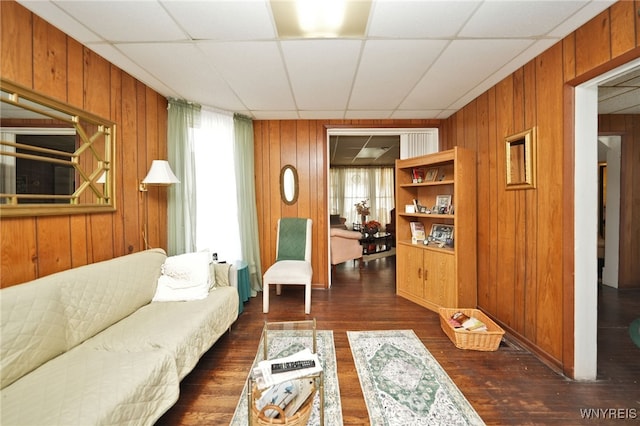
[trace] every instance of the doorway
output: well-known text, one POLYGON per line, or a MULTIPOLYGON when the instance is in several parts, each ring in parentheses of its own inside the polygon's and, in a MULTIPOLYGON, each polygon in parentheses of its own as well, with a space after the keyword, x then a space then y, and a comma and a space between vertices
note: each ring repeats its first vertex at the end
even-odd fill
MULTIPOLYGON (((361 166, 365 160, 356 158, 358 153, 362 148, 371 148, 373 157, 386 155, 387 166, 394 166, 396 158, 406 158, 438 151, 439 147, 439 128, 333 128, 327 130, 327 152, 326 187, 331 188, 330 176, 332 164, 338 163, 343 164, 348 163, 361 166), (349 159, 337 161, 334 157, 340 151, 331 145, 333 140, 339 142, 340 138, 352 138, 354 142, 351 153, 342 151, 349 159), (375 138, 380 141, 386 141, 379 143, 369 143, 375 138), (391 144, 399 141, 399 145, 392 148, 391 144)), ((330 194, 327 196, 327 211, 329 215, 326 223, 331 223, 332 203, 330 194)), ((327 257, 331 259, 330 234, 331 228, 327 227, 327 257)), ((331 265, 328 261, 328 288, 332 286, 331 265)), ((348 228, 352 221, 346 220, 348 228)), ((375 161, 367 165, 376 165, 375 161)), ((349 205, 354 203, 344 203, 349 205)))
POLYGON ((598 280, 597 265, 598 198, 598 156, 598 85, 640 66, 640 58, 597 77, 575 88, 575 108, 574 133, 575 137, 574 152, 574 308, 574 376, 576 380, 595 380, 597 376, 598 280))

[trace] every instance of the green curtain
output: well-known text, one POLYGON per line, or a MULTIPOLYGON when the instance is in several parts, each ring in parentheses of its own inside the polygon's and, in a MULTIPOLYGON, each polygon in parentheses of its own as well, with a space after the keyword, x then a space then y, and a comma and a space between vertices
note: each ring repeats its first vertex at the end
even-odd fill
POLYGON ((251 119, 235 113, 234 118, 234 153, 239 221, 240 235, 242 254, 249 267, 252 296, 256 295, 258 291, 262 291, 262 275, 260 257, 260 252, 258 227, 254 173, 254 149, 253 124, 251 119))
POLYGON ((168 193, 168 254, 173 255, 196 251, 196 193, 195 158, 193 146, 194 130, 199 124, 201 106, 180 100, 169 99, 168 112, 168 160, 180 183, 169 186, 168 193))

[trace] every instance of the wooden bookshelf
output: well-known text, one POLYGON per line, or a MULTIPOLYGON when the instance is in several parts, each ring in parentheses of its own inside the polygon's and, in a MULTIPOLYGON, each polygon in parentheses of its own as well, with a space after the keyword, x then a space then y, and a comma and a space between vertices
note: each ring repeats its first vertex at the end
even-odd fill
POLYGON ((436 312, 441 307, 475 308, 477 304, 477 271, 476 248, 477 223, 476 178, 476 161, 474 152, 460 147, 450 150, 408 159, 396 160, 396 224, 397 294, 436 312), (412 241, 410 222, 422 222, 426 236, 430 235, 433 225, 439 225, 434 239, 427 244, 422 241, 412 241), (449 195, 451 202, 443 212, 437 204, 438 199, 446 200, 449 195), (452 239, 444 239, 440 229, 447 231, 453 228, 452 239), (421 206, 426 208, 427 212, 415 211, 414 200, 421 206), (413 212, 405 206, 414 207, 413 212))

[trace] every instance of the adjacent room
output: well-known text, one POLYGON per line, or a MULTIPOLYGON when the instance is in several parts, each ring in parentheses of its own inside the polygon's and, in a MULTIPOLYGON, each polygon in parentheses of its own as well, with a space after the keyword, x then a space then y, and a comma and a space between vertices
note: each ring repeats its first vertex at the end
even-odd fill
POLYGON ((637 422, 640 342, 640 8, 639 0, 514 1, 316 0, 105 1, 3 0, 0 7, 0 421, 1 425, 138 425, 223 424, 238 425, 575 424, 637 422))

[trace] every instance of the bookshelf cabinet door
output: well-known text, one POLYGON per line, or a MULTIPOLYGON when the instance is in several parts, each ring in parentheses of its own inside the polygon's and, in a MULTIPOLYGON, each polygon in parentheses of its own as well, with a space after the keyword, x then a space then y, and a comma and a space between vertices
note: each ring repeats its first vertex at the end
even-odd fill
POLYGON ((456 299, 454 280, 454 256, 449 254, 430 252, 425 252, 424 257, 424 264, 425 276, 424 285, 425 299, 435 305, 446 307, 454 307, 456 299))
POLYGON ((412 298, 424 299, 424 273, 423 250, 404 245, 397 248, 399 254, 396 258, 397 264, 397 292, 406 294, 412 298))

